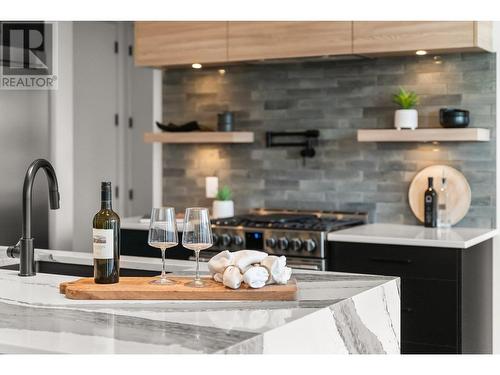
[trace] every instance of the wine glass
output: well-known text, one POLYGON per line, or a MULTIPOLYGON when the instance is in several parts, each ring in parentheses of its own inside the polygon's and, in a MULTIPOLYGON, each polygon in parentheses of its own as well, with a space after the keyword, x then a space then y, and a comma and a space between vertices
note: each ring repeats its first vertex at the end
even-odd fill
POLYGON ((166 277, 165 266, 165 249, 176 246, 178 243, 178 235, 176 223, 175 210, 173 207, 163 207, 159 208, 153 208, 151 212, 151 217, 148 238, 148 244, 153 247, 160 249, 162 256, 162 272, 160 278, 150 282, 153 284, 170 285, 175 283, 175 281, 171 280, 166 277))
POLYGON ((194 251, 196 259, 196 275, 194 280, 186 285, 193 287, 202 287, 206 286, 199 276, 199 254, 201 250, 210 248, 213 244, 211 225, 207 208, 194 207, 192 208, 186 208, 183 227, 182 245, 186 248, 194 251))

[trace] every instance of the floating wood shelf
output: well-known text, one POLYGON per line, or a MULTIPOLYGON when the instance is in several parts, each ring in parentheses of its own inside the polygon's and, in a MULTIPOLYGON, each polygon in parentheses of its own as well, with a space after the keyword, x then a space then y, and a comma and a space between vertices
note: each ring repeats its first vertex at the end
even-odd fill
POLYGON ((490 133, 489 129, 481 128, 427 128, 412 130, 406 129, 402 130, 392 129, 359 129, 357 133, 357 138, 358 142, 430 142, 434 141, 445 142, 463 141, 482 142, 490 140, 490 133))
POLYGON ((208 132, 162 132, 154 133, 150 132, 144 134, 144 142, 149 143, 153 143, 157 142, 162 143, 185 144, 208 143, 254 143, 254 132, 208 132))

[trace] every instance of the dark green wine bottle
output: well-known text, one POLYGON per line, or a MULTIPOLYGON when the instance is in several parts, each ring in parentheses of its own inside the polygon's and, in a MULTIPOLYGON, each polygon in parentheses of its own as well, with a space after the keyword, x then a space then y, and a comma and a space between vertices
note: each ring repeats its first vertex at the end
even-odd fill
POLYGON ((96 283, 103 284, 119 283, 119 277, 120 238, 120 218, 112 209, 112 195, 111 182, 101 182, 101 210, 97 212, 93 219, 93 246, 94 268, 94 279, 96 283))

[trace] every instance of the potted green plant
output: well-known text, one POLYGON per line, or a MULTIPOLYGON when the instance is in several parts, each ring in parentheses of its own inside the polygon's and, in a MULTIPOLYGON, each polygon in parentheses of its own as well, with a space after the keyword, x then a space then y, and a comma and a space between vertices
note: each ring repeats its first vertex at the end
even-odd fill
POLYGON ((234 203, 231 199, 232 195, 231 189, 227 186, 224 186, 218 190, 215 200, 213 201, 212 218, 225 218, 234 216, 234 203))
POLYGON ((393 95, 393 102, 400 106, 401 108, 395 111, 394 122, 395 128, 399 130, 404 129, 410 129, 415 130, 418 126, 418 111, 414 108, 419 102, 419 96, 414 92, 410 91, 406 91, 404 88, 400 88, 398 92, 393 95))

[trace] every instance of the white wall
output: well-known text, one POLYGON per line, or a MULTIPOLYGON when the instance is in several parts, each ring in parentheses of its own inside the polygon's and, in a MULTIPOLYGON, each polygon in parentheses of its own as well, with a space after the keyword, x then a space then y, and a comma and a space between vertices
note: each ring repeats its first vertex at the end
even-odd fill
POLYGON ((91 234, 93 216, 100 208, 100 186, 102 181, 110 181, 114 189, 113 200, 113 207, 119 214, 122 207, 121 200, 124 194, 119 167, 119 161, 121 157, 121 131, 126 122, 123 116, 119 116, 119 124, 115 125, 115 114, 121 112, 121 95, 119 57, 114 51, 114 45, 118 35, 118 24, 114 22, 74 22, 74 167, 75 171, 74 182, 75 197, 74 218, 73 250, 87 252, 92 250, 91 234), (115 189, 118 185, 120 190, 118 195, 115 189))
MULTIPOLYGON (((151 132, 154 122, 155 104, 159 100, 161 106, 161 93, 154 92, 153 83, 156 75, 154 69, 135 67, 133 56, 128 55, 123 59, 127 62, 125 72, 126 109, 127 117, 133 118, 133 126, 124 128, 124 159, 125 183, 127 190, 133 189, 133 200, 127 196, 123 214, 129 216, 141 216, 149 212, 152 206, 152 182, 153 178, 152 159, 152 145, 144 143, 143 138, 144 132, 151 132)), ((133 23, 124 24, 127 38, 126 45, 133 45, 134 41, 133 23)), ((160 75, 160 90, 161 88, 161 73, 160 75)), ((161 117, 161 107, 159 112, 161 117)))
POLYGON ((73 22, 58 22, 56 39, 58 44, 58 89, 50 92, 50 158, 57 174, 61 199, 60 204, 60 209, 50 211, 49 220, 49 249, 72 249, 74 200, 73 138, 73 22))
MULTIPOLYGON (((90 233, 92 216, 99 206, 99 181, 109 179, 120 186, 119 199, 114 199, 114 206, 122 217, 147 213, 152 206, 153 184, 161 195, 161 154, 156 159, 160 164, 156 168, 156 183, 152 184, 153 174, 151 145, 144 144, 142 140, 143 132, 152 130, 154 119, 161 120, 161 71, 134 67, 133 58, 128 53, 128 45, 133 42, 132 24, 128 22, 58 22, 59 73, 58 90, 50 92, 50 157, 58 175, 61 197, 61 209, 50 213, 50 248, 81 251, 90 251, 90 233), (111 53, 115 39, 119 41, 119 55, 111 53), (103 153, 103 141, 106 137, 110 140, 105 143, 113 153, 103 153), (114 127, 114 112, 119 113, 119 127, 114 127), (129 200, 127 191, 134 188, 134 200, 129 200), (128 116, 134 117, 134 127, 129 129, 128 116)), ((161 145, 156 145, 155 150, 161 153, 161 145)))
MULTIPOLYGON (((0 232, 0 245, 15 245, 21 236, 22 226, 22 195, 23 183, 26 171, 30 163, 37 158, 49 158, 49 107, 48 92, 40 90, 0 90, 0 232)), ((37 175, 34 183, 33 192, 32 231, 36 247, 46 247, 48 234, 48 190, 46 176, 42 172, 37 175)))
MULTIPOLYGON (((163 206, 162 195, 163 188, 162 151, 162 143, 154 143, 152 149, 152 170, 153 179, 152 184, 152 193, 153 207, 159 207, 163 206)), ((153 105, 154 121, 163 122, 162 97, 163 99, 162 90, 162 70, 154 70, 153 87, 153 105)), ((161 132, 153 123, 153 132, 161 132)))
MULTIPOLYGON (((500 49, 500 22, 494 22, 494 43, 496 54, 496 112, 496 225, 498 229, 500 225, 500 175, 499 171, 500 163, 500 148, 498 135, 498 131, 500 123, 500 59, 499 53, 500 49)), ((492 264, 493 270, 493 353, 500 354, 500 236, 496 236, 493 241, 493 260, 492 264)))

